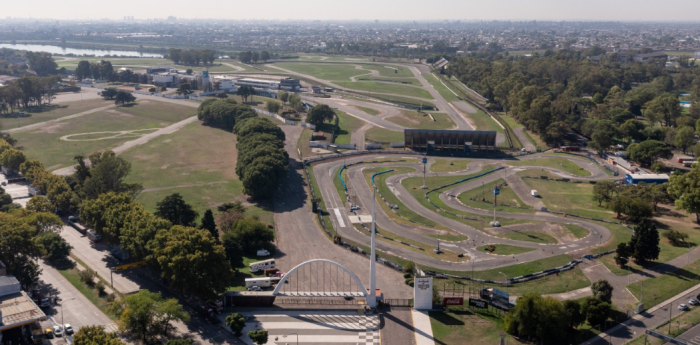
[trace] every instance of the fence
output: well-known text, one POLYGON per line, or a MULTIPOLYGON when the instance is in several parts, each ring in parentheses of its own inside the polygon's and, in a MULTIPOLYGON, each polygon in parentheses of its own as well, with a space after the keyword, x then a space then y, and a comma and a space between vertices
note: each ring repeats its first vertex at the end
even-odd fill
POLYGON ((261 109, 255 108, 251 108, 254 110, 258 113, 261 114, 272 117, 286 124, 291 125, 295 125, 296 123, 295 121, 289 120, 277 114, 273 113, 261 109))
POLYGON ((305 122, 301 122, 301 126, 304 127, 311 128, 309 129, 315 130, 316 128, 316 126, 312 124, 309 124, 305 122))

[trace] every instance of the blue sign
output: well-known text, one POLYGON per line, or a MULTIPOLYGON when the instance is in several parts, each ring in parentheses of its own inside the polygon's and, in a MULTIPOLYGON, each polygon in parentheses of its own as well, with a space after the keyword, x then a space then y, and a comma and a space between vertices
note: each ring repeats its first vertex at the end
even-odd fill
POLYGON ((422 158, 422 163, 425 164, 427 163, 427 158, 422 158))
POLYGON ((493 193, 495 194, 493 195, 497 195, 496 196, 500 194, 500 190, 498 189, 494 189, 493 193))

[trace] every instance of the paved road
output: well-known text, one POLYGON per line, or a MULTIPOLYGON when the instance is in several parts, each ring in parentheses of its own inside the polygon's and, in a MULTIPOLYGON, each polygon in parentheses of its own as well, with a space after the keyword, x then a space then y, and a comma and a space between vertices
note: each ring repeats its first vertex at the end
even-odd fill
POLYGON ((515 135, 523 146, 528 152, 535 152, 537 149, 528 139, 525 133, 524 132, 524 127, 517 127, 512 129, 515 135))
MULTIPOLYGON (((429 66, 425 65, 403 65, 404 67, 408 67, 419 81, 425 90, 427 90, 435 100, 435 104, 441 112, 446 112, 457 126, 457 129, 464 130, 475 130, 464 115, 442 97, 439 93, 425 78, 434 78, 431 74, 429 66)), ((440 82, 436 80, 436 82, 440 82)))
POLYGON ((386 129, 396 131, 403 131, 406 127, 394 123, 385 119, 387 117, 393 116, 400 113, 400 112, 397 108, 386 105, 362 102, 348 99, 330 98, 317 98, 309 96, 301 96, 305 99, 320 104, 326 104, 347 113, 347 114, 360 119, 375 126, 386 129), (357 108, 357 106, 370 107, 384 112, 384 115, 370 115, 357 108))
POLYGON ((66 116, 59 118, 24 126, 7 130, 6 133, 13 133, 35 129, 42 127, 48 124, 64 121, 76 118, 103 111, 117 106, 113 104, 112 105, 108 105, 71 115, 66 116))
MULTIPOLYGON (((700 345, 700 324, 698 324, 675 338, 681 340, 688 342, 686 343, 690 344, 695 345, 700 345)), ((672 326, 673 328, 673 323, 672 326)), ((665 343, 668 344, 670 343, 665 343)))
MULTIPOLYGON (((644 334, 645 329, 652 329, 658 327, 668 321, 670 317, 674 317, 684 312, 678 310, 677 306, 681 303, 686 303, 691 298, 695 298, 700 292, 700 285, 696 285, 695 287, 679 294, 670 301, 665 302, 660 305, 640 314, 636 315, 631 319, 615 327, 608 331, 585 342, 580 345, 617 345, 624 344, 635 338, 644 334)), ((668 331, 668 327, 661 331, 666 334, 668 331)))
MULTIPOLYGON (((278 250, 276 257, 278 265, 284 270, 288 270, 304 261, 321 258, 332 260, 341 264, 356 274, 365 285, 369 287, 369 261, 357 254, 350 252, 335 245, 325 236, 315 216, 311 211, 306 180, 301 164, 295 159, 290 158, 290 172, 279 190, 274 202, 275 222, 277 226, 277 234, 276 243, 278 250)), ((387 298, 412 298, 412 289, 403 283, 403 278, 401 273, 382 265, 377 265, 377 287, 381 289, 387 298)), ((282 126, 287 138, 285 146, 291 157, 296 157, 296 143, 301 131, 300 127, 282 126)))
POLYGON ((59 298, 58 303, 54 306, 43 309, 50 319, 42 323, 42 327, 58 325, 64 323, 69 324, 76 330, 84 326, 95 325, 101 325, 111 332, 116 331, 117 327, 113 321, 93 304, 69 282, 53 267, 39 260, 39 265, 42 270, 40 286, 41 291, 50 296, 55 296, 59 298))

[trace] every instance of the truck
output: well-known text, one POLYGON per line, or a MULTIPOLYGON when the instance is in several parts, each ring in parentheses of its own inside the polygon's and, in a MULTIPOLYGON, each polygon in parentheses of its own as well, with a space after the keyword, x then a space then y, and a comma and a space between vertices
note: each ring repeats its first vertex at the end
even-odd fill
POLYGON ((39 323, 37 322, 31 325, 32 340, 34 344, 43 344, 44 342, 45 336, 43 331, 39 323))
POLYGON ((97 243, 101 242, 101 235, 97 233, 94 230, 90 229, 91 230, 87 230, 86 235, 92 242, 97 243))
POLYGON ((537 190, 531 190, 531 195, 534 197, 538 197, 538 193, 537 190))
POLYGON ((269 259, 267 260, 260 261, 258 262, 254 262, 249 264, 250 271, 251 273, 255 273, 269 268, 275 268, 275 259, 269 259))
POLYGON ((69 216, 68 219, 68 223, 74 228, 81 233, 85 235, 88 229, 83 225, 80 222, 79 218, 75 216, 69 216))
POLYGON ((249 288, 253 286, 257 286, 261 288, 264 288, 272 286, 273 280, 269 277, 265 277, 267 278, 246 278, 245 281, 246 288, 249 288))
POLYGON ((45 308, 51 306, 50 299, 46 296, 39 290, 34 290, 32 293, 32 300, 41 308, 45 308))

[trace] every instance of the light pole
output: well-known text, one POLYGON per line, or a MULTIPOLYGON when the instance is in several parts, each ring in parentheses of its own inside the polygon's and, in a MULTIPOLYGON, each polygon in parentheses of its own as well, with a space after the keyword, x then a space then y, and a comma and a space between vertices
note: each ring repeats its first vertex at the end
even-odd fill
POLYGON ((114 268, 110 268, 110 284, 113 289, 113 276, 114 268))
MULTIPOLYGON (((421 188, 422 189, 426 189, 428 188, 426 184, 426 174, 427 158, 423 157, 425 158, 422 158, 423 168, 423 184, 421 188)), ((426 149, 426 154, 427 152, 427 147, 426 149)))
MULTIPOLYGON (((65 326, 63 315, 63 304, 69 301, 74 300, 76 299, 74 298, 70 298, 72 299, 65 300, 61 302, 61 323, 60 328, 63 329, 64 329, 64 324, 65 326)), ((64 334, 63 339, 64 337, 64 342, 68 342, 67 341, 65 333, 64 334)), ((63 331, 65 332, 65 330, 63 331)))
POLYGON ((508 280, 507 275, 502 272, 498 272, 501 274, 505 277, 505 285, 507 288, 508 284, 508 280))

